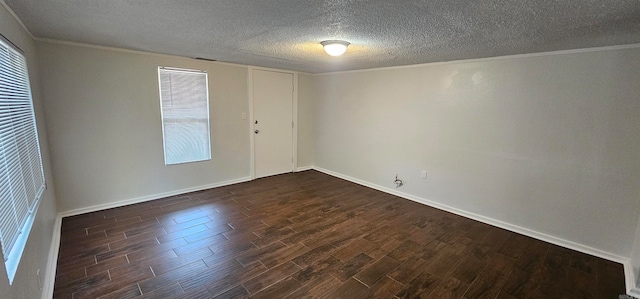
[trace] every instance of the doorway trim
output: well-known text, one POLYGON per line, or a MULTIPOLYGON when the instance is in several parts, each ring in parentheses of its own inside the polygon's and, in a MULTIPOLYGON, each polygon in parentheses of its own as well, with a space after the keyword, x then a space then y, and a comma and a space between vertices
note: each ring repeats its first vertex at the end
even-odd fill
POLYGON ((292 130, 292 153, 293 159, 292 168, 292 172, 295 172, 297 168, 297 157, 298 113, 298 72, 286 70, 260 67, 248 66, 247 89, 248 87, 248 103, 249 115, 248 120, 249 124, 250 146, 250 180, 256 180, 255 171, 255 150, 254 117, 253 77, 253 71, 256 70, 276 72, 280 73, 291 74, 293 78, 293 91, 292 114, 293 127, 292 130))

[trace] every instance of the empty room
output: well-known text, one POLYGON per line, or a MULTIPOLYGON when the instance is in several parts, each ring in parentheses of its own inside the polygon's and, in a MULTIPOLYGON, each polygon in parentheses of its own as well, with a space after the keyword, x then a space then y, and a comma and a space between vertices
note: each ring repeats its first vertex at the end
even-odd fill
POLYGON ((269 1, 110 1, 0 0, 0 245, 5 262, 0 264, 0 298, 595 298, 640 298, 640 3, 636 0, 598 1, 269 1))

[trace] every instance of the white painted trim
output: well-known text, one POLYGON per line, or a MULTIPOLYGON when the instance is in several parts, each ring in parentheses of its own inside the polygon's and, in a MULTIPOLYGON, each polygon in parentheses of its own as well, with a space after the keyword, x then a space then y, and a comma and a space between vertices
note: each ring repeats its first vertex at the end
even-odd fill
POLYGON ((253 70, 256 69, 252 66, 248 66, 247 86, 249 117, 250 127, 249 125, 250 147, 250 177, 252 180, 255 179, 255 138, 254 133, 255 127, 255 121, 253 105, 253 70))
POLYGON ((292 120, 294 123, 292 130, 292 151, 293 159, 291 172, 296 172, 297 166, 297 132, 298 122, 297 118, 298 96, 298 72, 286 70, 253 66, 249 66, 248 69, 248 81, 247 79, 250 122, 250 178, 255 180, 255 136, 254 132, 255 128, 254 112, 253 73, 256 70, 274 72, 287 74, 291 74, 293 78, 292 105, 292 120))
POLYGON ((52 237, 50 248, 47 260, 47 266, 44 278, 43 280, 42 299, 49 299, 53 298, 53 294, 54 290, 55 280, 60 243, 61 231, 62 220, 62 216, 58 214, 55 219, 53 228, 52 237))
MULTIPOLYGON (((174 54, 168 54, 155 52, 151 52, 138 50, 128 49, 106 46, 97 45, 77 42, 66 41, 46 38, 34 37, 34 40, 41 42, 49 43, 54 44, 58 44, 102 50, 135 54, 156 56, 170 58, 182 58, 190 60, 196 60, 194 56, 192 57, 174 54)), ((204 63, 209 63, 225 65, 240 67, 248 67, 248 65, 228 62, 219 61, 201 60, 197 60, 204 63)))
POLYGON ((35 37, 26 26, 13 10, 8 5, 4 0, 0 0, 0 5, 4 7, 7 11, 19 24, 31 38, 35 40, 36 39, 35 37))
POLYGON ((53 297, 55 281, 55 276, 57 268, 57 258, 59 253, 61 232, 62 218, 92 212, 113 208, 159 199, 166 197, 225 186, 250 181, 248 176, 243 178, 235 179, 212 184, 188 188, 135 198, 99 205, 84 208, 76 209, 58 213, 54 223, 51 243, 47 263, 47 268, 43 283, 42 299, 49 299, 53 297))
POLYGON ((124 206, 139 203, 187 193, 225 186, 249 181, 252 179, 248 177, 241 178, 205 185, 161 193, 145 196, 125 200, 82 208, 61 212, 57 215, 61 217, 66 217, 78 215, 102 210, 124 206))
POLYGON ((640 299, 640 287, 637 283, 639 278, 637 275, 639 273, 634 273, 633 266, 629 258, 624 264, 625 280, 626 290, 627 294, 640 299))
POLYGON ((479 62, 513 59, 560 55, 606 51, 628 49, 640 48, 640 43, 635 44, 621 45, 598 47, 564 50, 541 52, 521 54, 498 56, 481 58, 465 59, 446 61, 417 64, 372 68, 356 70, 339 71, 311 74, 315 76, 331 75, 340 74, 355 73, 371 71, 379 71, 401 69, 421 67, 454 64, 474 63, 479 62))
POLYGON ((625 266, 625 274, 627 290, 627 294, 631 295, 637 298, 640 298, 640 269, 637 268, 640 263, 640 256, 637 251, 640 250, 640 217, 639 219, 639 224, 635 233, 633 241, 633 246, 631 256, 629 260, 625 266))
POLYGON ((274 72, 284 73, 289 74, 298 73, 297 71, 282 69, 265 67, 255 66, 249 66, 255 70, 269 71, 274 72))
POLYGON ((293 72, 293 93, 292 98, 293 96, 292 103, 292 123, 293 121, 292 130, 292 172, 295 172, 297 168, 297 153, 298 131, 298 72, 293 72))
MULTIPOLYGON (((624 268, 627 294, 640 298, 640 289, 635 284, 635 276, 629 259, 580 244, 524 228, 497 220, 461 210, 394 190, 315 166, 297 167, 296 172, 304 171, 312 169, 336 177, 387 193, 391 194, 468 218, 505 229, 554 244, 623 264, 624 268)), ((101 205, 58 213, 54 225, 53 234, 48 259, 48 263, 43 287, 42 298, 48 299, 53 297, 57 259, 59 251, 62 218, 75 215, 142 202, 190 192, 250 181, 250 177, 227 181, 215 184, 185 189, 121 201, 111 204, 101 205)))
MULTIPOLYGON (((297 72, 299 73, 317 76, 340 74, 374 71, 388 70, 452 64, 472 63, 489 61, 535 57, 583 53, 605 51, 627 49, 640 48, 640 43, 635 44, 621 45, 562 50, 510 55, 469 59, 465 59, 417 64, 372 68, 356 70, 317 73, 297 72)), ((0 0, 0 2, 14 17, 34 40, 44 42, 75 46, 129 53, 151 55, 167 57, 181 57, 187 59, 194 59, 196 58, 172 54, 167 54, 106 46, 44 38, 34 37, 31 33, 17 16, 6 4, 4 0, 0 0)), ((201 60, 201 61, 226 65, 252 68, 256 69, 290 73, 295 71, 273 68, 254 66, 243 64, 219 61, 211 61, 201 60)))
POLYGON ((582 244, 571 241, 519 226, 456 208, 433 201, 409 194, 397 191, 397 190, 381 186, 332 171, 315 166, 313 167, 315 170, 377 190, 404 198, 429 206, 439 209, 461 216, 488 224, 527 236, 550 243, 605 259, 623 264, 628 261, 628 258, 614 254, 582 244))

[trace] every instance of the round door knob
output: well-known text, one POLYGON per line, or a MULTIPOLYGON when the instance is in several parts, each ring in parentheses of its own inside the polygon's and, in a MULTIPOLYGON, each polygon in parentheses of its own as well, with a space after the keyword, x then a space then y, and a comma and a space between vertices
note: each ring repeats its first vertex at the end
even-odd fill
POLYGON ((254 131, 256 135, 257 134, 259 133, 259 130, 256 130, 254 131))

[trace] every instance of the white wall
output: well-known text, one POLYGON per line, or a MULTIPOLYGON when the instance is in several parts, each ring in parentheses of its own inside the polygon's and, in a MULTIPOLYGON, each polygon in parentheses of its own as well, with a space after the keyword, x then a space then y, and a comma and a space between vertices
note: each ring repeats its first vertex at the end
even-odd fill
POLYGON ((399 68, 328 74, 315 77, 314 129, 315 139, 314 162, 316 166, 373 184, 392 188, 394 175, 399 174, 406 184, 397 191, 544 234, 623 258, 630 258, 640 207, 640 52, 638 48, 566 54, 512 57, 399 68), (420 180, 420 170, 428 170, 428 180, 420 180))
POLYGON ((43 194, 29 238, 12 285, 9 284, 4 263, 0 261, 0 298, 40 298, 41 294, 38 284, 36 273, 39 268, 43 279, 46 272, 47 260, 52 238, 52 234, 56 213, 56 203, 54 195, 54 184, 49 159, 46 129, 46 123, 43 111, 43 104, 39 78, 36 50, 34 41, 6 9, 3 2, 0 2, 0 33, 23 50, 27 61, 36 118, 46 180, 47 188, 43 194))
POLYGON ((68 211, 171 192, 249 177, 249 121, 241 119, 241 113, 248 113, 247 86, 247 67, 169 56, 45 42, 37 42, 39 58, 41 64, 42 82, 52 159, 60 211, 68 211), (164 166, 162 132, 157 71, 158 66, 207 70, 209 77, 212 160, 169 166, 164 166))
POLYGON ((314 148, 313 131, 313 96, 314 92, 313 87, 313 76, 308 74, 298 74, 298 106, 297 135, 297 168, 304 168, 313 166, 313 152, 314 148))

